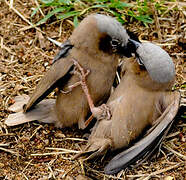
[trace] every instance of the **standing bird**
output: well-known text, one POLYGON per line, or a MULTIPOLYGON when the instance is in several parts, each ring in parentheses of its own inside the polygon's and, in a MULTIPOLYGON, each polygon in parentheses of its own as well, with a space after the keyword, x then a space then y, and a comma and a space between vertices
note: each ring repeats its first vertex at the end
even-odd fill
POLYGON ((133 42, 129 40, 129 37, 126 31, 119 22, 112 17, 98 14, 94 14, 85 18, 73 32, 69 39, 61 46, 61 49, 53 61, 53 64, 50 69, 41 80, 40 82, 31 96, 28 102, 24 107, 24 110, 14 114, 11 114, 5 122, 9 126, 15 125, 30 121, 37 120, 45 122, 55 123, 57 127, 69 127, 77 123, 81 129, 86 128, 85 123, 90 111, 86 97, 81 87, 82 86, 76 86, 80 84, 75 62, 80 64, 84 69, 90 72, 87 78, 87 84, 89 88, 89 92, 95 104, 97 105, 107 100, 110 94, 110 92, 114 79, 118 62, 118 58, 123 55, 129 57, 136 48, 133 42), (53 100, 42 100, 57 86, 59 90, 56 102, 53 100), (39 105, 33 109, 36 104, 39 105), (42 102, 38 104, 41 100, 42 102))
POLYGON ((151 43, 139 43, 136 53, 136 59, 132 58, 125 61, 124 68, 124 74, 119 85, 111 95, 106 104, 110 108, 111 114, 111 118, 106 117, 97 121, 88 139, 88 144, 83 152, 75 156, 75 158, 86 155, 90 155, 85 159, 90 159, 103 154, 109 149, 114 150, 123 148, 128 146, 131 141, 135 139, 141 134, 143 130, 149 126, 152 126, 145 137, 138 143, 134 146, 118 155, 112 160, 109 163, 105 168, 105 173, 109 174, 113 174, 118 172, 122 169, 133 163, 143 156, 150 153, 156 145, 158 145, 163 138, 163 134, 166 134, 171 125, 179 107, 180 95, 178 92, 171 92, 171 88, 174 82, 175 76, 175 68, 171 58, 163 49, 151 43))

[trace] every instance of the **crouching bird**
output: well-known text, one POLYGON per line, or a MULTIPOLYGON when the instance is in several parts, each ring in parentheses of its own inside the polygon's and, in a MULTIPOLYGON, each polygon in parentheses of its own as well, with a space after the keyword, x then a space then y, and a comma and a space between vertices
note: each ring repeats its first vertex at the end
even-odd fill
POLYGON ((136 59, 132 58, 126 60, 124 66, 124 74, 119 85, 111 95, 106 104, 110 108, 111 114, 111 118, 106 117, 98 120, 91 133, 88 140, 88 144, 83 152, 73 158, 77 158, 81 156, 89 156, 85 159, 90 159, 96 156, 103 155, 108 149, 113 150, 120 149, 128 146, 130 142, 139 136, 146 127, 152 126, 144 138, 134 146, 133 146, 115 157, 105 168, 105 173, 110 174, 116 173, 127 166, 153 151, 153 147, 159 144, 162 139, 164 134, 166 134, 179 108, 180 96, 179 92, 172 92, 171 88, 174 82, 175 74, 175 68, 171 58, 163 49, 151 43, 139 43, 139 47, 136 51, 136 59))
POLYGON ((20 97, 17 98, 17 102, 11 110, 18 111, 17 113, 9 115, 8 119, 4 122, 9 126, 11 126, 34 120, 50 123, 54 123, 59 127, 68 127, 78 123, 79 128, 85 128, 85 121, 90 111, 85 94, 80 86, 78 72, 74 63, 77 62, 87 71, 86 76, 90 70, 90 72, 87 78, 87 82, 93 102, 97 105, 108 99, 115 75, 119 56, 131 56, 131 52, 135 51, 135 46, 133 42, 129 41, 129 37, 126 31, 119 22, 112 17, 98 14, 94 14, 85 18, 73 32, 69 39, 61 46, 61 49, 53 61, 53 64, 43 77, 28 101, 24 108, 24 112, 19 108, 21 104, 25 104, 28 98, 20 97), (59 91, 57 95, 57 100, 43 100, 55 87, 59 87, 59 91), (41 100, 42 102, 38 104, 41 100))

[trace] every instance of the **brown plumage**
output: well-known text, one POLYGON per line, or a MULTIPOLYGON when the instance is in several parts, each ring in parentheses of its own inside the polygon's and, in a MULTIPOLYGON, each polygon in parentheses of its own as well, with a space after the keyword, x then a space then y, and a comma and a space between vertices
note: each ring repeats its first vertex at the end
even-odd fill
POLYGON ((84 19, 74 31, 67 42, 65 42, 60 52, 54 59, 54 63, 48 72, 43 77, 30 98, 28 102, 24 107, 24 113, 22 112, 10 115, 5 122, 8 125, 15 125, 34 120, 40 120, 44 122, 50 122, 54 123, 59 127, 69 127, 78 122, 79 128, 85 128, 85 124, 84 122, 87 118, 90 111, 87 100, 80 85, 76 87, 68 93, 64 93, 64 91, 68 91, 70 86, 75 84, 79 81, 79 77, 73 73, 75 70, 73 59, 77 60, 82 67, 86 70, 91 70, 87 78, 87 83, 93 102, 97 105, 105 101, 109 97, 116 71, 119 56, 122 55, 130 56, 132 49, 127 49, 129 42, 129 37, 125 30, 121 25, 121 24, 111 17, 103 15, 95 14, 96 15, 91 15, 84 19), (47 96, 55 87, 59 88, 55 105, 53 106, 54 102, 47 105, 47 108, 52 110, 45 113, 45 106, 39 106, 43 103, 38 104, 41 100, 47 96), (53 117, 46 120, 46 116, 51 116, 53 117), (34 117, 32 117, 32 113, 36 113, 34 117), (42 118, 41 114, 45 115, 42 118), (36 104, 37 106, 33 109, 36 104))
POLYGON ((142 43, 136 51, 137 61, 133 58, 126 60, 124 64, 124 74, 119 85, 111 95, 106 104, 110 109, 112 115, 111 119, 105 118, 97 121, 97 123, 94 127, 88 140, 88 144, 84 152, 79 154, 74 158, 85 155, 89 155, 87 159, 90 159, 103 154, 109 149, 114 150, 123 148, 129 145, 130 142, 139 136, 146 127, 153 126, 146 137, 145 145, 143 141, 130 149, 130 153, 125 153, 114 159, 106 166, 105 171, 106 173, 111 174, 115 173, 137 160, 140 153, 148 152, 152 146, 147 146, 149 148, 145 149, 146 145, 150 144, 152 145, 156 138, 160 137, 162 132, 166 132, 166 130, 172 122, 176 114, 179 107, 180 94, 177 92, 172 92, 171 88, 174 82, 174 77, 175 75, 173 62, 167 53, 157 46, 150 43, 142 43))

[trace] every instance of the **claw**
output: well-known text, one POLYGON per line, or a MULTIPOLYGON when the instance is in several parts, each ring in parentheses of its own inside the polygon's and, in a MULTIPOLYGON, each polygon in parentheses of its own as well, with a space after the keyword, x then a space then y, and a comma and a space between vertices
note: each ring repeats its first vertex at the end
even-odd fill
POLYGON ((73 68, 75 69, 70 72, 72 75, 76 75, 79 76, 80 80, 79 82, 74 83, 74 84, 67 87, 67 90, 60 90, 61 93, 66 94, 70 93, 72 90, 74 88, 80 85, 85 86, 86 82, 85 84, 86 78, 90 72, 90 70, 86 70, 86 73, 85 71, 79 64, 75 59, 72 59, 73 62, 75 67, 73 68))
POLYGON ((68 90, 60 90, 61 93, 66 94, 70 93, 72 90, 74 88, 82 84, 80 83, 82 82, 78 82, 74 83, 74 84, 67 87, 68 90))
POLYGON ((105 119, 110 120, 111 118, 111 114, 109 106, 105 105, 107 104, 102 104, 101 106, 93 108, 92 111, 93 116, 97 118, 99 120, 105 119))

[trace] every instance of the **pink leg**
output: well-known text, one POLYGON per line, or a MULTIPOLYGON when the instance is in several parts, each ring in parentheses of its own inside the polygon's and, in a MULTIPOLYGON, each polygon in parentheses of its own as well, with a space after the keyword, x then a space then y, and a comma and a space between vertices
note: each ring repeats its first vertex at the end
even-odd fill
POLYGON ((87 127, 94 117, 92 114, 85 122, 85 127, 87 127))
POLYGON ((111 116, 110 112, 109 107, 104 104, 100 105, 102 106, 96 107, 95 106, 91 97, 89 91, 88 87, 86 83, 86 77, 89 73, 90 71, 85 72, 83 68, 80 65, 74 58, 73 60, 74 64, 80 72, 74 72, 74 74, 77 74, 80 78, 80 82, 83 90, 87 98, 88 103, 91 111, 93 115, 93 117, 91 117, 86 121, 86 125, 87 127, 89 123, 90 123, 94 116, 95 117, 98 119, 98 120, 106 118, 109 119, 111 118, 111 116))
POLYGON ((73 72, 78 75, 80 78, 80 82, 83 90, 87 98, 90 108, 91 109, 95 107, 92 99, 90 95, 89 90, 86 84, 86 77, 90 72, 90 71, 89 69, 86 73, 84 70, 80 65, 75 59, 72 59, 74 63, 74 64, 80 72, 79 74, 76 70, 76 72, 73 72))

